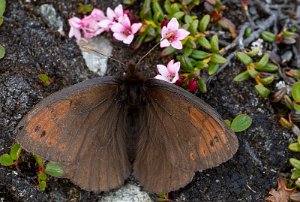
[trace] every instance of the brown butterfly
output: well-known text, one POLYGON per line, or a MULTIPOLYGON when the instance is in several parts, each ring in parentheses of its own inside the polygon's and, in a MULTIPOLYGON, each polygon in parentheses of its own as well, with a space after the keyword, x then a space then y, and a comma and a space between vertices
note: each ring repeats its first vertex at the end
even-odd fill
POLYGON ((16 138, 23 148, 48 160, 58 162, 63 166, 64 176, 85 190, 100 191, 107 191, 118 187, 122 185, 131 172, 137 177, 144 190, 159 193, 172 191, 184 186, 191 181, 195 171, 203 170, 217 166, 231 158, 238 148, 238 141, 235 135, 214 109, 197 97, 181 88, 167 82, 150 78, 146 79, 133 65, 129 65, 127 74, 121 77, 105 77, 88 80, 59 91, 42 100, 28 115, 23 118, 17 127, 18 133, 16 138))

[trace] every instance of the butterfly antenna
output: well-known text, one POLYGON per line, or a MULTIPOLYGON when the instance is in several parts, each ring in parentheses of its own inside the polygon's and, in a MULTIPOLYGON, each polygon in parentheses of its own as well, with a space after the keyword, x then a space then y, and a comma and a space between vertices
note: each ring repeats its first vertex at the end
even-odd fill
POLYGON ((82 46, 80 47, 88 51, 91 51, 103 56, 115 61, 122 65, 124 66, 122 67, 126 66, 124 63, 119 60, 112 57, 104 54, 94 49, 87 46, 82 46))
POLYGON ((139 61, 138 61, 136 65, 137 65, 150 53, 159 45, 161 41, 159 42, 148 51, 145 55, 141 57, 139 61))

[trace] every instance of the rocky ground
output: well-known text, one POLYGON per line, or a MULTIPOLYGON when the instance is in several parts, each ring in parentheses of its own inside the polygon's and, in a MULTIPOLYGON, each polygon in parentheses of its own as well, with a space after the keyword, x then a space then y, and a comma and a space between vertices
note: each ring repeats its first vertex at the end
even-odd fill
MULTIPOLYGON (((63 88, 98 75, 89 70, 86 66, 80 50, 74 39, 63 36, 40 14, 40 7, 44 4, 51 4, 62 19, 63 29, 68 34, 67 19, 75 15, 77 1, 40 0, 42 1, 10 0, 5 13, 6 20, 0 28, 0 42, 6 49, 6 57, 0 61, 0 153, 7 152, 14 141, 15 134, 13 130, 22 117, 41 99, 63 88), (44 87, 38 81, 37 75, 43 73, 49 75, 54 81, 50 86, 44 87)), ((242 66, 234 60, 220 74, 211 81, 208 87, 208 93, 199 96, 215 108, 224 119, 231 119, 244 112, 253 118, 253 124, 247 131, 237 134, 240 146, 235 156, 227 162, 215 168, 196 173, 192 182, 185 187, 168 195, 171 199, 177 201, 264 201, 270 189, 276 187, 278 177, 280 173, 289 172, 288 158, 291 154, 287 149, 288 144, 295 139, 294 135, 279 125, 273 106, 267 99, 263 99, 256 94, 253 89, 253 82, 247 81, 242 84, 233 82, 234 76, 241 72, 242 66)), ((49 178, 46 191, 42 192, 38 190, 35 178, 36 169, 33 164, 33 160, 26 155, 25 159, 30 162, 19 165, 24 168, 20 173, 13 167, 0 167, 0 201, 97 201, 102 199, 105 194, 84 191, 66 179, 49 178)), ((154 44, 147 44, 135 51, 113 40, 109 33, 103 36, 112 44, 112 56, 121 61, 141 58, 154 44)), ((155 76, 155 65, 162 62, 158 51, 154 51, 144 62, 143 67, 149 76, 155 76)), ((109 59, 108 66, 108 74, 112 75, 121 71, 120 66, 109 59)), ((107 6, 117 6, 119 1, 97 1, 96 7, 105 10, 107 6)), ((225 15, 241 16, 238 10, 234 9, 225 15)), ((242 23, 243 17, 238 17, 237 23, 242 23)))

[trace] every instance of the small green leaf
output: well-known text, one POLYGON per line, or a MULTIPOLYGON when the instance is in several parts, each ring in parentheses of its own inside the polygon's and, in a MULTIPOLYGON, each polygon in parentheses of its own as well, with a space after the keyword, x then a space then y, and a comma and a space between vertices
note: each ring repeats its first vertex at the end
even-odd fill
POLYGON ((192 72, 193 70, 193 64, 192 66, 190 58, 183 55, 181 56, 177 56, 179 61, 180 61, 182 69, 186 71, 187 72, 192 72))
POLYGON ((0 17, 0 27, 2 25, 4 21, 3 17, 0 17))
POLYGON ((38 181, 46 181, 47 177, 47 175, 46 174, 42 172, 43 173, 39 173, 38 176, 38 181))
POLYGON ((268 85, 273 82, 275 77, 272 75, 267 77, 261 78, 259 80, 260 82, 265 85, 268 85))
POLYGON ((199 60, 201 61, 196 61, 196 64, 193 66, 195 66, 195 70, 200 70, 205 68, 209 66, 208 65, 206 62, 199 60))
POLYGON ((296 103, 293 103, 293 105, 294 109, 298 112, 300 112, 300 105, 296 103))
MULTIPOLYGON (((300 144, 300 136, 298 136, 297 139, 298 144, 300 144)), ((299 146, 300 148, 300 145, 299 146)))
POLYGON ((190 48, 195 49, 197 45, 196 44, 194 40, 193 41, 192 37, 187 37, 187 39, 184 44, 186 46, 190 48))
POLYGON ((190 24, 193 22, 193 18, 189 15, 185 15, 184 18, 184 22, 189 25, 190 24))
POLYGON ((42 168, 44 167, 42 158, 40 156, 34 155, 34 157, 39 167, 42 168))
POLYGON ((179 20, 186 14, 184 12, 181 11, 174 13, 175 14, 171 17, 177 18, 175 19, 179 20))
POLYGON ((293 109, 293 102, 289 96, 288 95, 284 95, 283 99, 283 103, 285 106, 291 110, 293 109))
POLYGON ((241 52, 237 52, 237 57, 241 62, 247 66, 248 65, 253 62, 252 58, 245 54, 246 53, 241 52))
POLYGON ((299 178, 300 176, 300 169, 296 169, 298 170, 293 171, 291 175, 291 179, 294 180, 299 178))
POLYGON ((245 38, 249 37, 252 32, 252 29, 249 27, 247 27, 244 34, 244 37, 247 37, 245 38))
POLYGON ((3 16, 6 6, 6 0, 0 0, 0 17, 3 16))
POLYGON ((164 8, 168 14, 174 13, 173 12, 173 8, 172 10, 171 4, 169 0, 165 0, 167 1, 164 1, 164 8))
POLYGON ((260 73, 255 70, 247 70, 249 74, 252 78, 256 78, 259 74, 260 73))
POLYGON ((40 181, 39 183, 39 187, 41 191, 45 191, 46 185, 46 181, 40 181))
POLYGON ((208 74, 211 75, 215 74, 217 71, 219 67, 219 64, 212 62, 211 62, 208 67, 208 74))
POLYGON ((255 65, 255 69, 260 70, 258 71, 269 72, 274 72, 278 70, 278 66, 272 63, 267 63, 265 66, 259 67, 255 65))
POLYGON ((235 75, 234 81, 238 81, 237 82, 248 80, 250 77, 250 75, 248 71, 247 70, 241 73, 236 76, 235 75))
POLYGON ((259 62, 254 64, 256 68, 261 68, 267 65, 269 61, 269 54, 265 53, 267 54, 264 54, 262 58, 261 58, 259 62))
POLYGON ((215 53, 213 53, 211 57, 211 62, 219 64, 225 64, 226 63, 226 59, 220 55, 215 53))
POLYGON ((250 117, 246 114, 241 114, 236 117, 235 117, 233 121, 232 120, 231 129, 235 132, 240 132, 244 131, 251 126, 252 122, 252 118, 250 117))
POLYGON ((190 25, 189 30, 193 36, 194 35, 198 32, 197 31, 199 22, 198 20, 194 20, 190 25))
POLYGON ((300 152, 300 146, 298 142, 293 143, 289 144, 288 149, 291 151, 296 152, 300 152))
POLYGON ((300 161, 298 159, 294 158, 290 158, 289 161, 292 166, 297 169, 300 169, 300 161))
POLYGON ((294 101, 299 102, 300 102, 300 82, 297 82, 293 84, 292 89, 292 96, 294 100, 294 101))
POLYGON ((135 0, 123 0, 123 3, 127 5, 133 5, 135 0))
POLYGON ((79 12, 83 14, 85 14, 90 13, 93 9, 93 5, 89 4, 84 5, 86 4, 80 4, 79 7, 79 12))
POLYGON ((225 122, 230 128, 231 125, 231 121, 227 119, 226 118, 225 122))
POLYGON ((206 83, 205 82, 203 78, 199 78, 198 82, 198 86, 199 92, 204 93, 208 92, 207 91, 206 83))
POLYGON ((203 32, 201 33, 205 32, 210 21, 210 15, 206 14, 208 15, 204 15, 200 21, 199 26, 200 32, 203 32))
POLYGON ((210 56, 211 54, 208 53, 200 50, 193 50, 192 54, 190 56, 195 59, 200 60, 204 59, 210 56))
POLYGON ((186 47, 184 47, 183 50, 183 54, 186 56, 190 56, 192 54, 193 50, 193 49, 186 47))
POLYGON ((205 36, 200 36, 197 41, 198 44, 204 48, 210 50, 211 48, 210 42, 207 40, 205 36))
POLYGON ((57 177, 59 177, 63 175, 63 171, 62 168, 59 163, 53 162, 49 161, 51 162, 48 162, 45 169, 45 173, 52 176, 57 177))
POLYGON ((275 41, 276 35, 272 33, 267 31, 263 31, 261 34, 262 37, 264 41, 269 42, 271 43, 275 41))
POLYGON ((145 19, 145 20, 147 19, 148 20, 152 18, 151 5, 151 1, 153 0, 144 0, 140 14, 141 19, 145 19))
POLYGON ((22 150, 22 149, 20 145, 21 144, 15 144, 11 147, 10 151, 10 155, 13 160, 18 160, 19 157, 22 150))
POLYGON ((255 89, 260 96, 264 98, 268 97, 270 93, 270 90, 269 89, 265 87, 260 85, 256 85, 255 88, 255 89))
POLYGON ((5 55, 5 48, 4 47, 0 45, 0 59, 2 59, 5 55))
POLYGON ((4 166, 11 166, 13 164, 13 160, 9 154, 4 154, 0 156, 0 164, 4 166))
POLYGON ((211 38, 210 43, 211 47, 211 51, 214 53, 219 53, 219 48, 218 35, 215 35, 211 38))

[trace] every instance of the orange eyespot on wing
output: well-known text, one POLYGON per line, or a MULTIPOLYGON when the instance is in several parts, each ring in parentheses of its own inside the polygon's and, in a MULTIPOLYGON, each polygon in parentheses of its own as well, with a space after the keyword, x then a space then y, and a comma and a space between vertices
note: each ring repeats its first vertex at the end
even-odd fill
POLYGON ((138 146, 138 151, 134 165, 134 173, 138 178, 145 189, 158 192, 169 192, 177 189, 189 183, 195 171, 202 170, 214 167, 230 159, 236 151, 238 147, 238 142, 235 135, 217 113, 215 110, 195 96, 175 86, 159 80, 151 80, 146 84, 147 90, 147 97, 148 101, 145 110, 143 119, 145 120, 140 132, 141 136, 138 146), (156 177, 156 181, 148 180, 156 177), (147 171, 143 169, 147 167, 147 171))
POLYGON ((128 177, 130 170, 130 164, 128 160, 125 142, 122 128, 125 128, 124 114, 121 108, 116 104, 115 97, 117 92, 118 86, 114 79, 110 77, 89 80, 70 87, 53 94, 43 100, 26 116, 21 121, 17 127, 18 133, 16 139, 24 149, 42 157, 47 160, 59 162, 63 168, 66 177, 82 188, 87 190, 100 191, 107 191, 123 184, 124 180, 128 177))

